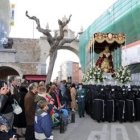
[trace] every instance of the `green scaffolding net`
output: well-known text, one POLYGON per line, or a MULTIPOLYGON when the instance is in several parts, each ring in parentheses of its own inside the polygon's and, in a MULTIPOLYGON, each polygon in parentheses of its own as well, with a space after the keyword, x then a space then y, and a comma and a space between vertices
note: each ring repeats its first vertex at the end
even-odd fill
POLYGON ((102 32, 106 33, 110 32, 115 33, 123 32, 125 34, 126 38, 126 44, 136 41, 140 39, 140 17, 139 19, 140 13, 140 0, 119 0, 115 3, 95 21, 86 29, 80 37, 79 49, 80 55, 80 61, 82 68, 83 71, 85 71, 87 63, 87 61, 86 59, 88 58, 86 52, 86 48, 88 45, 89 41, 92 37, 94 33, 98 32, 102 32))

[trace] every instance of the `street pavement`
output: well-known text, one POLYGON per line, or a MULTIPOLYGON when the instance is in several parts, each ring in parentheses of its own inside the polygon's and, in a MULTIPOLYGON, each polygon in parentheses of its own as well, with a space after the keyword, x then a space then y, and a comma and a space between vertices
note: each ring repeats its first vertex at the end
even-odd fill
POLYGON ((54 130, 54 140, 140 140, 140 122, 122 123, 116 122, 111 123, 105 122, 101 122, 99 123, 94 120, 89 116, 87 115, 83 118, 79 118, 77 114, 76 113, 76 118, 75 123, 72 123, 68 124, 67 131, 66 129, 65 133, 60 133, 58 129, 54 130))
MULTIPOLYGON (((67 129, 64 133, 60 133, 59 129, 55 129, 53 132, 54 136, 54 140, 140 140, 140 122, 122 123, 116 122, 111 123, 105 122, 101 122, 99 123, 92 119, 90 116, 86 115, 85 116, 84 118, 80 118, 79 119, 78 114, 76 114, 75 123, 72 123, 68 124, 67 129)), ((20 138, 19 140, 25 140, 24 138, 20 138)))

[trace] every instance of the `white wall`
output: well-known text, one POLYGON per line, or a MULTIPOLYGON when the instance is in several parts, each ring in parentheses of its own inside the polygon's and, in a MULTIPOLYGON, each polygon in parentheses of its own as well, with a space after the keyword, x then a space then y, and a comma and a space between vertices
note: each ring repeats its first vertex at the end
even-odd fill
POLYGON ((122 50, 122 65, 124 65, 122 66, 131 64, 135 63, 140 62, 140 44, 139 44, 132 46, 127 48, 127 47, 123 49, 122 50))

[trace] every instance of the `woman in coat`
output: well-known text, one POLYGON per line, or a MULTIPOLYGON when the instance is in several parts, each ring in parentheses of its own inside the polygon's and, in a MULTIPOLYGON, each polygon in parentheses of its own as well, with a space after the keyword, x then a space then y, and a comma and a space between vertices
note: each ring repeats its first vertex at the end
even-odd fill
POLYGON ((76 97, 76 93, 77 95, 76 90, 74 82, 71 86, 70 92, 71 96, 71 107, 72 111, 74 111, 75 112, 77 108, 76 97))

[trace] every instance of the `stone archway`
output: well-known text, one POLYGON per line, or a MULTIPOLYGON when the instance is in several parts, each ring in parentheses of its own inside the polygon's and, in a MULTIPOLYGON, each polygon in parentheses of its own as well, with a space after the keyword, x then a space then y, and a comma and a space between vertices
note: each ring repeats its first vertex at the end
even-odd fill
MULTIPOLYGON (((80 61, 79 54, 79 41, 77 40, 74 41, 70 43, 67 43, 60 47, 58 50, 66 50, 70 51, 75 54, 76 54, 80 61)), ((48 44, 46 40, 44 39, 45 40, 41 40, 42 45, 40 46, 45 46, 45 47, 41 47, 46 49, 46 51, 44 51, 44 49, 42 49, 43 51, 42 50, 43 54, 45 52, 45 56, 43 60, 43 61, 47 61, 45 60, 49 59, 49 47, 47 47, 45 45, 46 42, 48 44)))
POLYGON ((0 79, 5 80, 7 80, 7 77, 10 75, 15 75, 20 76, 19 72, 13 68, 8 66, 0 66, 0 79))
MULTIPOLYGON (((41 37, 39 41, 40 53, 40 62, 44 63, 48 58, 49 56, 49 51, 50 47, 47 40, 45 39, 47 38, 41 37)), ((79 57, 79 40, 76 40, 70 43, 66 43, 62 46, 58 49, 60 50, 68 50, 74 53, 79 57)))
MULTIPOLYGON (((69 46, 66 45, 64 46, 63 46, 59 49, 57 50, 67 50, 77 55, 77 56, 80 60, 79 55, 79 50, 77 48, 79 47, 74 47, 71 45, 67 45, 69 46)), ((45 58, 46 58, 46 62, 48 58, 49 60, 49 54, 48 52, 45 58)), ((77 44, 77 46, 78 46, 78 45, 77 44)))
POLYGON ((61 49, 58 49, 60 50, 64 49, 62 50, 68 50, 74 53, 79 57, 78 53, 79 55, 79 51, 76 49, 72 47, 64 46, 62 46, 61 49))
POLYGON ((9 75, 15 75, 19 76, 19 73, 14 69, 10 67, 5 66, 1 66, 3 67, 0 67, 0 79, 6 80, 9 75))
POLYGON ((74 53, 79 57, 79 42, 80 41, 77 40, 73 41, 74 42, 64 44, 60 49, 67 50, 68 50, 74 53))
MULTIPOLYGON (((76 49, 70 46, 63 46, 58 50, 66 50, 70 51, 75 54, 76 54, 79 59, 80 59, 79 56, 79 51, 76 49)), ((48 53, 45 58, 46 58, 46 61, 48 59, 49 55, 48 53)))

